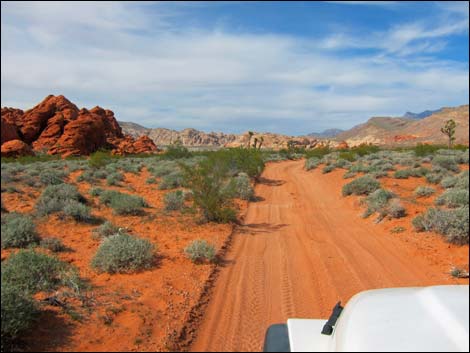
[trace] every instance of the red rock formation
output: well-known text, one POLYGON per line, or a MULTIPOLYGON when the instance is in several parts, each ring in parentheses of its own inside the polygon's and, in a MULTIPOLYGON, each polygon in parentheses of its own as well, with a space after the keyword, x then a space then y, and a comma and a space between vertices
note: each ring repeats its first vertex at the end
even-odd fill
POLYGON ((140 139, 136 141, 130 137, 125 137, 112 111, 98 107, 88 110, 84 108, 80 109, 63 96, 54 96, 50 95, 33 108, 25 112, 11 108, 2 108, 2 143, 16 139, 20 139, 27 144, 32 146, 35 151, 46 152, 50 154, 60 154, 64 157, 75 155, 86 155, 102 148, 117 148, 121 154, 154 152, 157 148, 149 138, 140 139))
POLYGON ((348 149, 349 147, 349 146, 346 141, 343 141, 339 143, 337 147, 337 149, 348 149))
POLYGON ((16 157, 21 156, 32 155, 34 154, 30 146, 21 140, 15 139, 16 140, 11 140, 2 144, 1 147, 1 156, 4 157, 16 157))

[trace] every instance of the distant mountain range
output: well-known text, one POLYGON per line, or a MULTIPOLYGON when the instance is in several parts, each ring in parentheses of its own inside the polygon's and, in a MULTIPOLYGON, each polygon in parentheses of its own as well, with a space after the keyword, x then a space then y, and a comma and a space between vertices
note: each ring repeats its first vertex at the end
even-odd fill
POLYGON ((230 134, 219 132, 212 132, 208 133, 192 129, 186 129, 179 131, 161 128, 152 129, 144 127, 138 124, 129 122, 119 122, 123 132, 136 138, 145 135, 152 139, 157 146, 168 145, 176 141, 180 141, 187 146, 246 146, 251 141, 252 145, 255 139, 259 142, 262 138, 264 147, 273 148, 279 148, 286 147, 289 140, 294 140, 298 145, 313 146, 329 143, 334 146, 344 141, 351 147, 363 143, 371 143, 381 145, 407 145, 420 143, 446 143, 446 136, 441 133, 440 129, 448 119, 453 119, 457 122, 456 143, 469 144, 469 105, 461 105, 463 106, 442 108, 434 111, 429 110, 419 113, 408 112, 401 117, 373 117, 365 122, 345 131, 338 129, 329 129, 319 133, 312 133, 299 137, 269 133, 255 133, 250 140, 248 132, 241 134, 230 134))
POLYGON ((440 112, 442 109, 443 108, 436 110, 426 110, 420 113, 418 113, 406 112, 403 116, 403 118, 413 119, 417 119, 417 120, 425 118, 432 115, 432 114, 440 112))
POLYGON ((335 128, 330 129, 324 130, 324 131, 319 133, 315 132, 309 134, 306 136, 321 138, 333 138, 337 136, 339 134, 343 132, 344 132, 344 130, 335 128))

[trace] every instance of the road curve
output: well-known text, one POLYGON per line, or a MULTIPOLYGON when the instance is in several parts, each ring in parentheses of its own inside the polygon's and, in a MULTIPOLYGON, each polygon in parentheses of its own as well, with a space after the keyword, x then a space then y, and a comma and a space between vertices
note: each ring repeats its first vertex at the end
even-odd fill
POLYGON ((243 224, 234 236, 233 245, 226 258, 226 264, 221 270, 195 341, 191 347, 191 351, 261 351, 265 332, 269 324, 285 322, 288 317, 309 318, 326 318, 337 301, 345 302, 353 295, 363 290, 375 288, 438 284, 442 279, 434 273, 425 259, 417 258, 407 244, 400 241, 368 220, 361 219, 351 205, 351 200, 340 195, 340 179, 303 170, 303 160, 269 164, 263 174, 262 182, 256 186, 256 193, 260 200, 250 204, 243 224))

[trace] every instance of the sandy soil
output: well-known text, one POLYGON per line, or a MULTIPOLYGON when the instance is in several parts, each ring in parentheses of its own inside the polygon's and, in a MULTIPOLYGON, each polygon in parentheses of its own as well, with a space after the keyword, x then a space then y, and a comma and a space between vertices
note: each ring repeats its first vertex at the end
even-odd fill
POLYGON ((363 290, 376 288, 460 283, 468 285, 468 280, 456 279, 448 275, 452 266, 468 266, 468 246, 455 246, 444 242, 440 236, 430 233, 417 233, 412 230, 411 218, 432 203, 432 198, 415 200, 411 194, 416 186, 424 184, 422 179, 399 180, 386 178, 382 180, 386 187, 402 195, 410 216, 399 220, 386 220, 376 225, 373 218, 361 219, 363 209, 357 197, 341 197, 341 188, 348 180, 343 180, 344 169, 323 175, 320 168, 309 172, 303 170, 304 160, 269 164, 263 174, 263 181, 255 188, 260 200, 250 204, 243 224, 234 235, 232 249, 227 253, 225 265, 220 271, 196 338, 191 347, 191 351, 261 351, 266 328, 271 324, 285 322, 287 318, 327 318, 338 299, 345 303, 353 295, 363 290), (394 235, 390 230, 402 225, 406 230, 394 235))
MULTIPOLYGON (((38 325, 26 334, 23 349, 33 351, 172 351, 193 307, 197 304, 216 265, 210 264, 193 264, 182 251, 194 239, 204 239, 215 245, 217 249, 223 248, 232 232, 233 225, 197 224, 194 215, 163 211, 163 196, 167 191, 157 190, 158 184, 146 184, 149 173, 145 170, 138 175, 127 173, 121 187, 109 187, 102 181, 93 185, 142 196, 150 206, 143 216, 115 216, 110 208, 100 205, 98 199, 89 195, 90 183, 76 183, 80 191, 89 200, 93 216, 108 220, 121 227, 126 227, 130 233, 149 240, 158 247, 155 265, 152 269, 132 274, 98 274, 91 268, 90 263, 101 242, 92 237, 92 231, 97 225, 76 222, 53 215, 36 220, 38 232, 42 237, 58 237, 69 250, 57 254, 61 259, 74 265, 79 269, 81 276, 93 286, 82 303, 72 299, 66 300, 73 305, 73 310, 82 317, 67 314, 61 308, 44 305, 38 325)), ((16 185, 23 192, 1 194, 7 210, 27 213, 33 211, 36 200, 42 190, 36 190, 24 185, 16 185)), ((66 182, 74 183, 80 172, 73 172, 66 182)), ((2 250, 2 261, 14 250, 2 250)), ((238 203, 241 208, 247 208, 242 203, 238 203)))

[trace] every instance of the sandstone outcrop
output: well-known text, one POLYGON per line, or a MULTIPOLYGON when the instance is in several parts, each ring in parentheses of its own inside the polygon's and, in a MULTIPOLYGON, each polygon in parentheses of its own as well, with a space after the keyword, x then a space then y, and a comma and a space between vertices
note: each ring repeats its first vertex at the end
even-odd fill
MULTIPOLYGON (((63 96, 57 96, 49 95, 38 105, 24 112, 18 109, 10 108, 2 108, 2 156, 6 155, 7 151, 3 152, 3 144, 12 140, 20 140, 36 152, 42 152, 50 154, 59 154, 65 157, 75 155, 87 155, 100 149, 108 149, 119 148, 122 154, 155 152, 157 148, 154 143, 149 143, 148 139, 140 139, 136 141, 131 137, 125 137, 112 111, 98 107, 89 110, 85 108, 80 109, 63 96), (120 148, 120 144, 127 145, 125 149, 120 148)), ((8 154, 15 154, 8 149, 8 154)))

